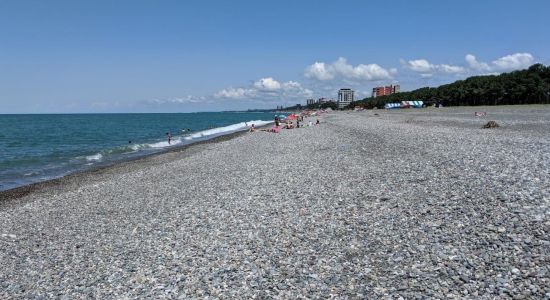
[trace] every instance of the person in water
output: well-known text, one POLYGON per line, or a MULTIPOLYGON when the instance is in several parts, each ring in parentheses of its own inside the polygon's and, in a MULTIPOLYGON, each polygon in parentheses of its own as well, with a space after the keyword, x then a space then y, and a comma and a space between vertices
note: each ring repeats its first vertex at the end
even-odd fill
POLYGON ((167 132, 166 134, 167 136, 168 144, 171 144, 172 136, 170 132, 167 132))

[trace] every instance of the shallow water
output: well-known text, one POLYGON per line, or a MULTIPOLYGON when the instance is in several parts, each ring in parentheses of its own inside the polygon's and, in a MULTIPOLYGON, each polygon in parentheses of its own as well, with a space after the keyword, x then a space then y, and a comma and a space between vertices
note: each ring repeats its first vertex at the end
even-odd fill
POLYGON ((259 125, 269 122, 273 117, 273 113, 243 113, 224 112, 220 113, 144 114, 73 114, 51 115, 0 115, 0 191, 65 175, 77 171, 109 163, 162 151, 175 146, 179 146, 245 129, 252 123, 259 125), (166 133, 172 134, 172 143, 168 144, 166 133))

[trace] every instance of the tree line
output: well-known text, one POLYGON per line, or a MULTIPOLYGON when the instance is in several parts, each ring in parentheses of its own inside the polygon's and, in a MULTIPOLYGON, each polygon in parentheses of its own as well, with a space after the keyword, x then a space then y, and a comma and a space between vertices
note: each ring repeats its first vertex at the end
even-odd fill
POLYGON ((408 92, 403 92, 390 95, 373 98, 366 98, 360 101, 356 101, 351 105, 369 108, 377 107, 381 108, 387 103, 415 100, 419 100, 423 101, 428 105, 434 104, 439 102, 446 106, 502 105, 525 104, 550 104, 550 66, 547 67, 541 64, 535 64, 527 69, 496 75, 475 76, 444 85, 435 88, 425 87, 408 92))

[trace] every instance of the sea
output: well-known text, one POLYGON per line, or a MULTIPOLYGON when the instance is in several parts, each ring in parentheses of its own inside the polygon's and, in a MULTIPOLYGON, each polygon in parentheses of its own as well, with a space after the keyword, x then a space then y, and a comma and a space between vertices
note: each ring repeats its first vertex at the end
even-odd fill
POLYGON ((169 149, 248 129, 251 124, 259 126, 271 123, 275 114, 271 112, 203 112, 199 113, 172 113, 114 114, 42 114, 0 115, 0 191, 64 176, 69 174, 169 150, 169 149), (167 133, 173 137, 168 144, 167 133))

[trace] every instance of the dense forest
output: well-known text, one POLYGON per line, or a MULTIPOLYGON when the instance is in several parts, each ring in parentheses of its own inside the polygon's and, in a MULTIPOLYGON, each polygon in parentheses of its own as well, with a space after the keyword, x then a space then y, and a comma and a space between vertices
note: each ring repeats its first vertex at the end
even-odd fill
POLYGON ((550 104, 550 66, 547 67, 541 64, 535 64, 527 69, 498 75, 478 76, 470 77, 464 80, 460 80, 453 83, 440 86, 436 88, 425 87, 409 92, 403 92, 390 95, 373 98, 366 98, 362 100, 354 102, 352 106, 361 106, 369 108, 377 107, 382 108, 385 103, 397 102, 409 100, 422 100, 428 105, 439 102, 446 106, 502 105, 521 104, 550 104))

